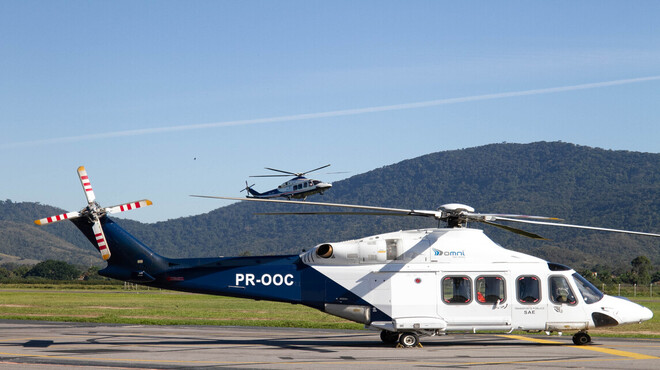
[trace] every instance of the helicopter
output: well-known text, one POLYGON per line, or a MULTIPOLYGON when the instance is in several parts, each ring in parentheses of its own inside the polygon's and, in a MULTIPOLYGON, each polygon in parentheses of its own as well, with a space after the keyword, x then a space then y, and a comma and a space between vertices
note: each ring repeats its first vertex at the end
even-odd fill
POLYGON ((283 177, 294 176, 293 178, 283 183, 276 188, 262 193, 258 192, 252 188, 255 184, 249 185, 246 180, 246 186, 242 191, 247 191, 247 197, 266 199, 283 197, 289 199, 295 198, 304 200, 310 195, 319 193, 322 194, 327 190, 331 188, 332 184, 313 179, 307 179, 304 175, 331 166, 328 164, 312 170, 297 173, 266 167, 269 170, 282 173, 274 175, 258 175, 249 177, 283 177))
POLYGON ((510 332, 514 330, 551 333, 575 332, 572 339, 576 345, 591 343, 589 329, 643 322, 652 318, 652 311, 627 299, 606 295, 569 267, 503 248, 486 236, 483 230, 467 227, 468 222, 484 223, 535 239, 543 239, 540 235, 499 223, 503 221, 566 227, 660 237, 659 234, 567 224, 554 217, 476 213, 472 207, 456 203, 446 204, 435 210, 422 210, 330 203, 192 195, 205 198, 348 208, 353 211, 287 212, 282 214, 351 214, 428 217, 447 223, 447 227, 394 231, 353 240, 320 243, 299 254, 288 255, 204 258, 168 258, 158 254, 116 224, 108 215, 153 204, 148 199, 103 209, 97 202, 84 166, 77 170, 89 204, 84 209, 34 221, 38 226, 69 219, 100 252, 107 265, 98 273, 106 277, 170 290, 301 304, 364 325, 366 329, 378 330, 383 343, 404 347, 420 346, 420 336, 433 336, 456 332, 510 332))

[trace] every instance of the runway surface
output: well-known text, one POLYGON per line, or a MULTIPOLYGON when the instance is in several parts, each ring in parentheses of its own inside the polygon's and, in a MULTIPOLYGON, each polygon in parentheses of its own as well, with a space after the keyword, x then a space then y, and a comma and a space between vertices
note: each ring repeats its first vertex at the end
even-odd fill
POLYGON ((569 335, 560 337, 475 334, 422 337, 423 348, 396 348, 380 343, 378 332, 362 331, 204 326, 142 326, 0 320, 0 368, 23 369, 178 369, 199 368, 246 369, 329 369, 342 368, 381 369, 444 367, 495 368, 510 369, 574 367, 600 369, 660 369, 660 340, 644 339, 595 338, 592 345, 574 346, 569 335))

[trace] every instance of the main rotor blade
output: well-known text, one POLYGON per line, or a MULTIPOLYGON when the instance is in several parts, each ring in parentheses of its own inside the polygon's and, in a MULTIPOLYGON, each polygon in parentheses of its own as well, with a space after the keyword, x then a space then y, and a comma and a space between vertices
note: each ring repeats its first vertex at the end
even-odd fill
POLYGON ((296 174, 292 174, 294 173, 287 175, 253 175, 248 177, 285 177, 296 176, 296 174))
POLYGON ((538 216, 523 215, 513 214, 493 214, 471 213, 467 213, 468 216, 475 218, 481 218, 485 220, 495 220, 505 218, 510 218, 536 220, 541 220, 556 221, 560 222, 564 220, 559 218, 554 217, 538 216))
POLYGON ((341 211, 336 212, 266 212, 254 213, 257 215, 357 215, 380 216, 408 216, 408 214, 391 212, 363 212, 341 211))
POLYGON ((145 199, 139 201, 128 203, 123 204, 105 208, 106 213, 115 213, 122 212, 143 207, 149 206, 153 204, 150 200, 145 199))
POLYGON ((508 226, 495 223, 487 221, 478 221, 495 227, 496 227, 515 233, 521 235, 534 239, 541 240, 549 240, 537 234, 532 233, 519 229, 508 226))
POLYGON ((245 201, 262 202, 272 203, 293 204, 325 206, 343 208, 356 209, 360 209, 389 212, 405 215, 431 217, 439 218, 441 216, 441 212, 425 210, 402 209, 394 208, 372 206, 354 205, 346 204, 328 203, 304 201, 281 200, 254 198, 247 198, 225 197, 216 196, 190 195, 194 197, 245 201))
POLYGON ((322 166, 318 168, 304 172, 303 171, 302 175, 306 174, 322 169, 330 166, 330 164, 329 164, 322 166))
POLYGON ((660 234, 641 232, 606 228, 586 226, 569 224, 560 223, 556 223, 537 221, 517 219, 513 218, 502 217, 498 217, 497 220, 524 223, 553 226, 573 228, 601 231, 613 232, 629 234, 649 236, 656 237, 660 237, 660 234))
POLYGON ((265 169, 271 170, 276 172, 280 172, 285 174, 292 175, 296 176, 297 174, 292 172, 286 171, 281 170, 272 168, 265 167, 265 169))
POLYGON ((47 224, 61 221, 69 219, 73 219, 81 216, 81 212, 68 212, 70 213, 66 213, 50 217, 44 218, 37 220, 33 222, 38 225, 43 225, 47 224))
POLYGON ((80 166, 77 170, 78 175, 82 184, 88 204, 94 203, 95 199, 95 195, 92 188, 90 181, 88 177, 87 172, 84 166, 80 166))

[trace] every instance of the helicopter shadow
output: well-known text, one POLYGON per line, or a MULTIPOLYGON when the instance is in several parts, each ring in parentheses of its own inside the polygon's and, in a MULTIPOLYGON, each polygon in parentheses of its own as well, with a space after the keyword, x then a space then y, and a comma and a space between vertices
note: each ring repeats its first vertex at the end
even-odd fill
MULTIPOLYGON (((0 347, 21 346, 25 348, 41 348, 50 352, 74 354, 131 352, 141 352, 140 346, 171 347, 170 352, 198 350, 205 347, 222 347, 243 346, 266 347, 296 351, 303 351, 321 353, 328 353, 344 351, 346 347, 353 348, 371 349, 394 348, 392 344, 384 344, 375 335, 371 336, 360 333, 340 335, 320 335, 316 336, 310 333, 309 335, 253 339, 249 338, 210 338, 206 339, 188 336, 172 338, 166 338, 156 335, 132 334, 108 334, 92 335, 88 338, 74 341, 30 340, 23 342, 0 342, 0 347)), ((457 339, 458 335, 426 340, 423 346, 427 349, 436 349, 458 347, 553 347, 569 345, 562 343, 541 343, 502 338, 484 334, 482 335, 471 335, 457 339)))

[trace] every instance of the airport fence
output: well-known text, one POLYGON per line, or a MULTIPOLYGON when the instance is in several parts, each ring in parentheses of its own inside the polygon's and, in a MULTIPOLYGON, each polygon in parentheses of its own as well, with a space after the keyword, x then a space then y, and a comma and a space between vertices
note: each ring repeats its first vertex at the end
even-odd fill
POLYGON ((637 298, 648 297, 656 297, 660 296, 660 286, 654 283, 646 285, 630 284, 601 284, 598 288, 604 293, 615 296, 620 296, 637 298))

